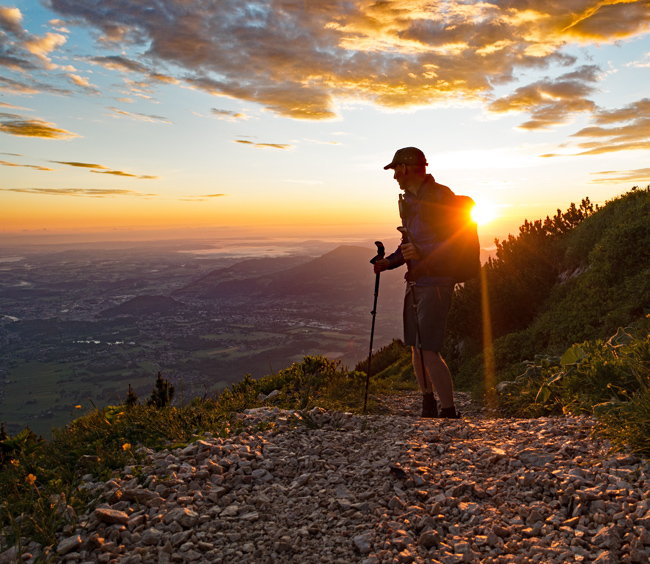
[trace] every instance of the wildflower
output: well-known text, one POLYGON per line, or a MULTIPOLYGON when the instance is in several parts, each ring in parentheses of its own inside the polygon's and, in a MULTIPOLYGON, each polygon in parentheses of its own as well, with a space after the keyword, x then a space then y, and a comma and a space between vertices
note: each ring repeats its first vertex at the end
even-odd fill
POLYGON ((19 462, 18 460, 14 459, 13 458, 10 462, 14 467, 18 467, 20 463, 19 462))
POLYGON ((26 478, 26 482, 30 485, 32 485, 34 484, 36 480, 36 476, 30 473, 26 478))
POLYGON ((132 446, 130 443, 125 443, 122 445, 122 449, 126 451, 127 450, 131 450, 132 446))
POLYGON ((77 405, 76 404, 75 409, 81 409, 82 407, 81 405, 77 405))

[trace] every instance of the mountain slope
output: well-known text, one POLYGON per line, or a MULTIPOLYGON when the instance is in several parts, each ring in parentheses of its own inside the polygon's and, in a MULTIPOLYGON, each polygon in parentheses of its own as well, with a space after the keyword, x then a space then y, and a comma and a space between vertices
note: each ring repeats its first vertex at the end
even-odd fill
POLYGON ((263 276, 287 269, 309 261, 310 257, 306 255, 266 258, 257 258, 244 260, 226 268, 217 269, 194 281, 182 288, 175 290, 171 295, 177 297, 200 297, 208 293, 216 286, 222 283, 234 280, 240 280, 253 277, 263 276))
MULTIPOLYGON (((200 297, 216 299, 226 299, 264 296, 270 298, 325 298, 343 301, 356 301, 368 296, 374 285, 374 275, 369 261, 376 254, 369 248, 343 245, 324 255, 308 262, 282 271, 247 279, 222 282, 205 291, 200 297)), ((388 291, 395 290, 402 285, 401 277, 393 275, 385 277, 384 290, 388 291)))

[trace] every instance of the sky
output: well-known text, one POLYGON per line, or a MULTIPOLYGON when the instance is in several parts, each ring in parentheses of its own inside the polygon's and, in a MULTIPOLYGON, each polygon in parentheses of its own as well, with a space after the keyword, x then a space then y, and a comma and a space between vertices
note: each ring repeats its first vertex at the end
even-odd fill
POLYGON ((540 219, 587 197, 600 204, 650 180, 650 2, 627 0, 384 1, 310 0, 229 1, 223 0, 19 0, 0 5, 0 235, 110 234, 171 232, 190 234, 215 229, 244 233, 317 235, 330 234, 374 236, 394 231, 399 222, 396 202, 399 189, 385 166, 399 147, 416 146, 424 151, 435 179, 491 210, 495 218, 478 229, 484 246, 515 232, 524 219, 540 219))

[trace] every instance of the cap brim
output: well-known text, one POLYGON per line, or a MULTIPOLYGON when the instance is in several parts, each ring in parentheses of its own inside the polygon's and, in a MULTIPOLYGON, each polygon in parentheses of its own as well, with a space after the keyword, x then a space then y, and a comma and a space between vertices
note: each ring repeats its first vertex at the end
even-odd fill
POLYGON ((397 165, 394 163, 390 163, 384 167, 384 170, 386 170, 394 168, 397 165))

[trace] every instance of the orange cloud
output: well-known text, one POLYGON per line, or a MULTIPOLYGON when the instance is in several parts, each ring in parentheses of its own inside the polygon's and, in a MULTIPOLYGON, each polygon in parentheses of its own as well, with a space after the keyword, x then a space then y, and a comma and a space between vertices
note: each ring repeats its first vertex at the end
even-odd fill
POLYGON ((75 167, 85 168, 98 169, 107 169, 107 167, 98 164, 78 162, 72 161, 73 162, 67 161, 49 161, 59 164, 75 167))
POLYGON ((124 177, 132 177, 136 179, 137 175, 132 174, 121 171, 113 170, 99 171, 101 170, 90 170, 91 173, 103 174, 107 174, 112 175, 124 177))
POLYGON ((87 77, 82 77, 77 74, 73 73, 68 73, 67 75, 70 81, 76 85, 81 87, 95 92, 99 92, 99 89, 94 85, 92 85, 87 77))
POLYGON ((611 183, 615 182, 622 183, 637 183, 650 185, 650 168, 644 168, 626 171, 605 171, 590 173, 594 175, 602 177, 594 179, 590 182, 597 183, 611 183))
POLYGON ((68 139, 80 136, 76 134, 56 127, 51 123, 38 119, 25 119, 18 115, 4 113, 0 113, 0 131, 9 134, 19 136, 47 138, 50 139, 68 139))
MULTIPOLYGON (((104 37, 122 44, 148 44, 146 68, 153 62, 180 70, 164 80, 182 80, 188 85, 216 95, 257 102, 274 113, 298 119, 327 119, 336 117, 337 100, 351 99, 391 108, 400 108, 470 100, 489 101, 495 85, 513 82, 523 70, 548 68, 550 64, 573 65, 577 59, 564 51, 570 43, 611 42, 648 32, 650 6, 644 0, 576 0, 572 1, 512 0, 506 3, 447 0, 442 7, 427 0, 398 0, 379 2, 372 0, 288 3, 284 0, 268 0, 262 9, 231 10, 221 1, 206 3, 196 0, 185 0, 181 13, 173 0, 160 0, 160 10, 146 10, 140 2, 126 0, 114 6, 87 0, 51 0, 53 10, 99 30, 104 37)), ((549 103, 544 96, 530 99, 526 111, 541 110, 523 127, 538 128, 565 121, 569 115, 594 108, 588 104, 579 105, 577 95, 570 101, 549 103)), ((114 59, 112 64, 145 72, 129 59, 114 59)))
POLYGON ((22 24, 22 14, 18 8, 12 8, 4 6, 0 6, 0 29, 10 32, 15 35, 19 35, 23 33, 22 24))
POLYGON ((107 167, 99 164, 70 161, 50 161, 55 163, 75 167, 91 169, 89 172, 93 173, 114 175, 117 176, 144 179, 159 179, 159 176, 147 175, 138 175, 117 170, 111 170, 107 167))
POLYGON ((10 108, 15 110, 32 111, 28 108, 22 107, 13 105, 13 104, 2 102, 0 102, 0 107, 10 108))
POLYGON ((4 166, 13 167, 20 167, 31 168, 36 170, 47 171, 54 171, 55 169, 50 168, 41 166, 33 165, 20 164, 6 161, 0 160, 0 165, 4 166))

